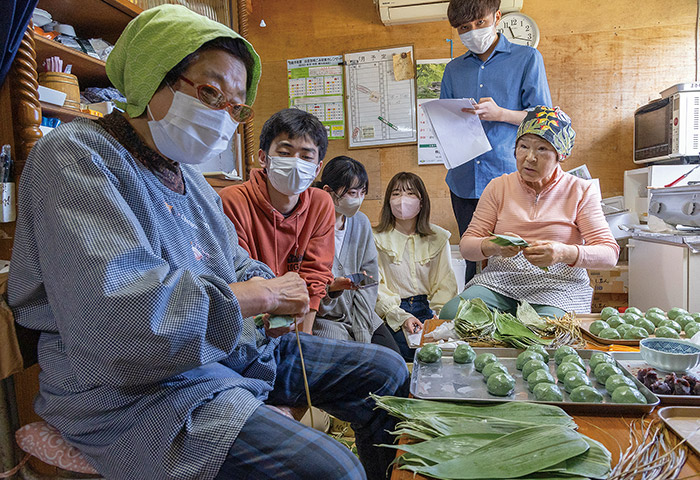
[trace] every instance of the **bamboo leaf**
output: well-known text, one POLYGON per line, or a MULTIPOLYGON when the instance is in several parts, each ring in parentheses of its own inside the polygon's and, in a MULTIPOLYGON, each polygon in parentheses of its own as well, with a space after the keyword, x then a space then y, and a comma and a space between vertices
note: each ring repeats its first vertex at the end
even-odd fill
POLYGON ((456 480, 491 479, 504 479, 528 475, 556 465, 570 458, 581 454, 589 449, 589 444, 576 432, 570 428, 559 426, 534 426, 498 438, 464 456, 459 457, 430 466, 409 466, 401 467, 417 473, 438 478, 456 480))
POLYGON ((529 246, 528 242, 523 239, 519 237, 506 235, 495 234, 490 232, 491 235, 496 237, 490 240, 490 241, 500 246, 512 246, 525 248, 529 246))

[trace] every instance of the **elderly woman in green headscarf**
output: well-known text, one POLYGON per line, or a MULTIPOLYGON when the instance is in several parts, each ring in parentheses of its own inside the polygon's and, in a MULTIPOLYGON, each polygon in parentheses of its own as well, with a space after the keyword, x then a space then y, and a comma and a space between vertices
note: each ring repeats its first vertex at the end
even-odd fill
POLYGON ((441 312, 441 318, 454 318, 461 299, 482 298, 490 308, 515 314, 519 301, 528 301, 541 315, 561 317, 567 312, 589 313, 591 307, 592 291, 586 269, 590 268, 609 269, 617 263, 619 248, 604 217, 600 203, 601 195, 595 184, 564 172, 560 165, 571 153, 575 137, 570 118, 557 107, 538 106, 528 112, 517 132, 515 154, 517 171, 492 180, 483 192, 471 222, 460 242, 460 250, 464 258, 473 261, 488 259, 488 266, 471 280, 461 294, 446 304, 441 312), (517 246, 494 243, 494 234, 522 237, 529 246, 517 246))
POLYGON ((394 451, 373 446, 390 442, 394 421, 375 407, 368 394, 407 395, 407 369, 401 358, 392 351, 368 344, 344 343, 302 335, 301 340, 313 403, 354 424, 362 463, 345 446, 265 405, 303 406, 306 402, 296 336, 283 334, 294 328, 258 329, 251 316, 262 313, 300 317, 308 311, 309 298, 304 281, 294 272, 275 279, 269 267, 250 258, 237 242, 235 228, 222 211, 220 199, 194 166, 227 148, 238 124, 250 119, 261 65, 251 45, 230 29, 179 6, 167 5, 144 11, 127 26, 107 62, 108 77, 126 97, 125 111, 94 121, 79 119, 61 126, 36 143, 21 177, 18 220, 7 296, 18 323, 39 331, 40 392, 35 404, 36 411, 84 454, 89 463, 109 479, 362 478, 383 478, 394 451))

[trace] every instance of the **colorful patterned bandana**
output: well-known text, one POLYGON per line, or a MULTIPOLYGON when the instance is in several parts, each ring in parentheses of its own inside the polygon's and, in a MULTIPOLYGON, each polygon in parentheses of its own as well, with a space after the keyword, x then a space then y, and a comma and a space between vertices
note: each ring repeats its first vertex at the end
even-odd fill
POLYGON ((254 60, 254 67, 246 73, 250 79, 250 85, 247 91, 246 104, 253 105, 261 70, 260 58, 250 44, 237 33, 222 24, 195 13, 183 6, 166 4, 145 10, 129 23, 116 43, 106 62, 106 71, 111 82, 127 99, 126 105, 120 105, 133 118, 141 115, 168 72, 187 56, 195 51, 205 43, 219 37, 242 38, 254 60))
POLYGON ((559 161, 562 161, 570 155, 573 147, 576 134, 571 125, 571 120, 568 115, 557 107, 552 108, 544 106, 537 106, 532 110, 528 111, 526 116, 520 125, 517 132, 516 141, 522 136, 526 134, 533 134, 541 137, 548 141, 555 149, 559 155, 559 161))

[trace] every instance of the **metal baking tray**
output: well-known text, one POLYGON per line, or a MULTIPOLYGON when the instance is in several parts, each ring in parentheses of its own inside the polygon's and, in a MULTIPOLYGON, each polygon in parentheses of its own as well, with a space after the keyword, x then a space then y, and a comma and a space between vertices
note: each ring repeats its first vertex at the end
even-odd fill
MULTIPOLYGON (((659 398, 648 389, 631 374, 622 369, 627 376, 633 379, 639 390, 647 400, 647 404, 624 404, 614 403, 603 387, 595 381, 588 367, 588 361, 595 350, 576 350, 584 361, 593 386, 604 396, 603 403, 587 403, 571 401, 568 394, 560 383, 564 401, 558 402, 538 402, 529 390, 521 371, 516 369, 516 358, 522 350, 511 348, 477 348, 473 348, 477 355, 483 353, 493 353, 506 368, 516 381, 514 392, 509 396, 502 397, 491 395, 487 390, 483 375, 475 370, 473 363, 458 364, 453 361, 452 352, 444 352, 440 361, 433 363, 423 363, 415 359, 411 378, 410 391, 413 397, 430 400, 465 401, 484 403, 500 403, 510 401, 527 401, 537 403, 546 403, 559 406, 571 413, 590 413, 598 415, 626 413, 650 413, 659 402, 659 398)), ((550 355, 549 370, 556 379, 556 366, 553 356, 555 350, 548 350, 550 355)))
MULTIPOLYGON (((583 333, 598 343, 606 345, 622 345, 635 347, 639 347, 639 340, 613 339, 606 339, 593 334, 590 331, 590 326, 593 321, 601 319, 598 314, 585 315, 577 315, 581 322, 580 324, 580 328, 583 333)), ((686 339, 685 333, 682 333, 679 338, 686 339)), ((653 334, 649 337, 655 337, 653 334)))
POLYGON ((692 448, 700 456, 700 407, 663 407, 658 412, 658 416, 666 425, 692 448))
MULTIPOLYGON (((609 352, 624 370, 635 378, 638 371, 643 368, 654 368, 660 376, 670 373, 651 366, 644 361, 639 352, 609 352)), ((660 404, 671 405, 681 405, 700 406, 700 396, 694 395, 667 395, 655 394, 660 400, 660 404)), ((689 372, 696 377, 700 378, 700 365, 689 372)))

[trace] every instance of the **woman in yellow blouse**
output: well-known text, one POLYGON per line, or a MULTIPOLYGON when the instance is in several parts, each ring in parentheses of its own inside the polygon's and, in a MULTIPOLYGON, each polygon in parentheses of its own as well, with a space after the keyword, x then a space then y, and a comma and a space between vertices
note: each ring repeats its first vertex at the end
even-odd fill
POLYGON ((449 241, 450 233, 446 230, 430 223, 430 200, 423 181, 416 174, 402 171, 393 177, 387 186, 379 224, 374 230, 375 243, 377 248, 380 280, 376 312, 390 327, 405 360, 413 362, 413 350, 408 347, 403 331, 414 333, 422 330, 424 321, 437 315, 444 304, 456 295, 457 289, 456 279, 451 266, 449 241))

